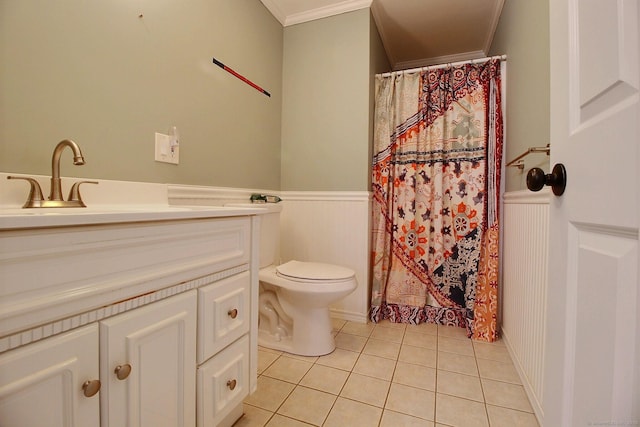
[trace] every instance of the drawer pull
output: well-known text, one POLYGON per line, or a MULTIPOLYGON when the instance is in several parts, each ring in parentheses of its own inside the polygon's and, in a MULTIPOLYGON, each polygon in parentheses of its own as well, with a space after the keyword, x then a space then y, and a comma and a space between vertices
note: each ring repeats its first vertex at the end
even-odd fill
POLYGON ((130 374, 132 369, 130 364, 126 364, 122 365, 118 365, 115 369, 114 371, 118 380, 123 380, 127 378, 130 374))
POLYGON ((227 386, 230 390, 234 390, 236 386, 237 383, 235 379, 227 381, 227 386))
POLYGON ((83 392, 85 397, 91 397, 98 393, 101 387, 101 383, 100 380, 89 380, 82 384, 82 386, 83 392))
POLYGON ((233 319, 237 318, 238 310, 234 308, 234 309, 228 311, 228 316, 229 316, 233 319))

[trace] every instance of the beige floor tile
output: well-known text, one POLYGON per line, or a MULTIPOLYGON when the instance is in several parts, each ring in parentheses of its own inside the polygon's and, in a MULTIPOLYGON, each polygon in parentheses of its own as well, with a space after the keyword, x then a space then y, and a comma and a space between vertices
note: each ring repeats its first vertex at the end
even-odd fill
POLYGON ((402 344, 398 360, 404 362, 435 368, 437 360, 437 352, 436 350, 402 344))
POLYGON ((274 362, 279 356, 278 354, 260 349, 258 351, 258 360, 257 373, 260 374, 274 362))
POLYGON ((282 351, 269 348, 261 346, 258 346, 258 349, 262 351, 273 353, 279 355, 283 354, 283 352, 282 351))
POLYGON ((449 326, 439 325, 437 329, 439 337, 445 337, 461 339, 465 340, 469 340, 466 328, 464 328, 453 326, 449 326))
POLYGON ((519 410, 532 413, 533 411, 522 385, 519 385, 496 381, 485 379, 481 379, 486 403, 507 408, 519 410))
POLYGON ((392 382, 432 391, 436 391, 436 369, 428 367, 402 362, 397 362, 392 382))
POLYGON ((288 357, 283 355, 266 369, 262 374, 265 376, 297 384, 311 367, 313 363, 288 357))
POLYGON ((273 412, 269 411, 250 405, 245 404, 243 407, 244 415, 232 426, 237 427, 263 427, 269 420, 273 416, 273 412))
POLYGON ((438 347, 438 339, 436 335, 426 334, 413 332, 408 329, 405 332, 403 341, 403 345, 408 345, 436 350, 438 347))
POLYGON ((291 418, 318 426, 322 425, 333 405, 336 399, 335 395, 330 394, 300 386, 297 386, 278 410, 277 413, 291 418))
POLYGON ((487 405, 487 410, 491 427, 510 427, 514 426, 523 427, 540 427, 534 414, 490 405, 487 405))
POLYGON ((440 336, 438 338, 438 350, 441 352, 446 352, 464 355, 469 356, 474 356, 474 349, 471 339, 464 340, 440 336))
POLYGON ((443 370, 465 374, 478 376, 478 372, 476 360, 473 356, 468 356, 445 352, 438 352, 437 361, 437 367, 439 370, 443 370))
POLYGON ((404 414, 384 409, 381 422, 379 427, 433 427, 433 422, 419 418, 404 414))
POLYGON ((346 321, 341 319, 331 318, 332 330, 337 333, 338 332, 339 332, 346 323, 346 321))
POLYGON ((488 420, 484 403, 477 402, 438 393, 436 396, 436 422, 444 424, 448 426, 457 427, 489 427, 488 420))
POLYGON ((382 413, 382 409, 373 406, 343 398, 338 397, 323 427, 377 427, 382 413))
POLYGON ((295 387, 293 384, 264 376, 259 376, 257 382, 257 390, 243 401, 250 405, 255 406, 270 411, 275 412, 278 408, 286 399, 295 387))
POLYGON ((433 421, 434 420, 435 392, 415 388, 396 383, 392 383, 390 389, 385 409, 433 421))
POLYGON ((438 371, 437 380, 437 393, 441 393, 453 396, 472 400, 484 403, 484 398, 480 380, 478 376, 472 376, 441 370, 443 371, 438 371))
POLYGON ((508 362, 512 362, 506 346, 494 343, 489 343, 474 341, 473 344, 475 350, 475 354, 478 359, 488 359, 497 361, 508 362))
POLYGON ((284 356, 298 360, 300 360, 305 361, 310 363, 314 363, 318 360, 318 356, 305 356, 293 354, 285 352, 283 355, 284 356))
POLYGON ((349 375, 349 372, 334 368, 316 364, 305 375, 300 382, 300 385, 310 388, 338 395, 342 389, 349 375))
POLYGON ((351 334, 346 333, 342 331, 336 335, 335 338, 336 347, 346 350, 358 352, 362 351, 367 341, 367 337, 359 336, 351 334))
POLYGON ((480 377, 489 379, 517 384, 521 384, 520 378, 512 362, 503 362, 487 359, 477 359, 477 361, 480 377))
MULTIPOLYGON (((269 422, 266 427, 309 427, 311 424, 306 423, 290 418, 277 414, 276 413, 272 419, 269 422)), ((232 427, 236 427, 235 423, 232 427)))
POLYGON ((355 373, 351 373, 344 387, 340 393, 342 397, 357 401, 382 408, 385 403, 390 385, 390 382, 376 378, 362 375, 355 373))
POLYGON ((433 335, 437 335, 437 331, 438 325, 430 323, 422 323, 418 325, 407 325, 407 331, 409 331, 413 333, 417 333, 433 335))
POLYGON ((376 324, 376 327, 381 327, 394 329, 403 331, 407 328, 407 324, 401 323, 396 323, 392 322, 388 319, 384 319, 376 324))
POLYGON ((378 339, 369 338, 362 352, 362 353, 386 358, 396 360, 399 354, 401 344, 393 342, 380 340, 378 339))
POLYGON ((397 328, 383 327, 378 325, 371 333, 370 338, 373 339, 388 341, 396 343, 401 343, 403 339, 404 335, 404 329, 397 328))
POLYGON ((349 321, 342 327, 341 332, 353 335, 368 337, 375 328, 375 324, 371 323, 365 323, 351 322, 349 321))
POLYGON ((392 378, 396 363, 394 360, 379 357, 365 354, 361 354, 353 369, 353 372, 385 380, 390 381, 392 378))
POLYGON ((336 348, 333 352, 327 355, 319 357, 316 363, 320 365, 328 366, 348 371, 352 370, 360 354, 360 353, 342 349, 336 348))

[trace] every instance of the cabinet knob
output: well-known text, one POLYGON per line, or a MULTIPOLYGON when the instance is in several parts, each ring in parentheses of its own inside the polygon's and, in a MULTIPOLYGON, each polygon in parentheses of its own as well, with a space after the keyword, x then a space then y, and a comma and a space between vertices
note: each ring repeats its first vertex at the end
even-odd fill
POLYGON ((229 316, 233 319, 237 318, 238 310, 234 308, 234 309, 228 311, 228 316, 229 316))
POLYGON ((126 364, 122 365, 117 365, 114 371, 118 380, 123 380, 127 378, 130 374, 132 369, 130 364, 126 364))
POLYGON ((85 397, 91 397, 98 393, 101 387, 101 383, 100 380, 89 380, 82 384, 82 386, 83 392, 85 397))
POLYGON ((227 386, 230 390, 234 390, 236 386, 237 383, 235 379, 227 381, 227 386))

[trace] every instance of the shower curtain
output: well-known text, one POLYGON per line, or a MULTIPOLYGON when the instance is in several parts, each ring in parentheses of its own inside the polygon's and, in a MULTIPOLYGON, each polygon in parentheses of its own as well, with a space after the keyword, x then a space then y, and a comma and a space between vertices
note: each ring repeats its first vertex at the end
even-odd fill
POLYGON ((499 234, 499 202, 503 137, 501 94, 500 59, 495 58, 479 64, 468 63, 419 71, 376 76, 374 151, 372 170, 373 207, 372 230, 372 303, 370 318, 374 323, 386 318, 393 322, 418 324, 424 322, 465 327, 470 338, 493 342, 497 337, 499 234))

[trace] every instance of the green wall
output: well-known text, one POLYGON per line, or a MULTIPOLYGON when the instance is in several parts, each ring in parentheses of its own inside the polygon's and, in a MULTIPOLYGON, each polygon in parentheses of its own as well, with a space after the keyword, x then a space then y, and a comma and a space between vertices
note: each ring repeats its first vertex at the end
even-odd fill
POLYGON ((371 143, 370 106, 373 101, 371 83, 371 29, 372 23, 369 8, 287 27, 284 32, 282 139, 282 168, 281 189, 288 191, 367 191, 369 186, 370 147, 371 143))
MULTIPOLYGON (((506 158, 507 162, 524 152, 530 147, 545 147, 550 141, 550 127, 549 24, 549 3, 545 1, 515 0, 505 0, 502 12, 490 51, 490 55, 507 54, 506 117, 506 158)), ((548 172, 550 159, 544 154, 533 154, 525 157, 525 170, 520 170, 513 167, 506 168, 506 191, 526 190, 526 174, 532 167, 541 167, 548 172)))
POLYGON ((67 138, 75 140, 83 150, 88 164, 80 167, 72 166, 69 152, 63 155, 62 175, 93 178, 268 189, 280 189, 280 143, 281 137, 283 28, 258 0, 100 1, 72 0, 0 0, 0 171, 49 175, 52 149, 58 141, 67 138), (170 126, 177 126, 181 135, 180 165, 154 162, 154 132, 166 133, 170 126), (266 89, 272 96, 264 95, 212 64, 213 56, 266 89))

